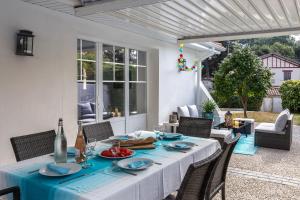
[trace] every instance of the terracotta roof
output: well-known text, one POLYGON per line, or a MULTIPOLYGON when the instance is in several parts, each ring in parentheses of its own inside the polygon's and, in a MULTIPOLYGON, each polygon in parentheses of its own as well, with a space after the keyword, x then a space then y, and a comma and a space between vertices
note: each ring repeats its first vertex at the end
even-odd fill
POLYGON ((280 96, 279 87, 274 87, 270 88, 267 92, 268 96, 280 96))

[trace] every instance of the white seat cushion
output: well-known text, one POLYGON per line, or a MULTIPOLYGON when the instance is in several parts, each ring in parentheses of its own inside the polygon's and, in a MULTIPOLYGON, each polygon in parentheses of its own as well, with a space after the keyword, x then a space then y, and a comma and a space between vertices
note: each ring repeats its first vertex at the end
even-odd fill
POLYGON ((190 114, 187 106, 181 106, 183 107, 178 107, 177 110, 179 117, 190 117, 190 114))
POLYGON ((222 130, 216 129, 211 129, 211 132, 210 137, 219 138, 224 138, 224 141, 226 141, 232 138, 232 135, 230 130, 226 130, 222 129, 224 130, 220 129, 222 130))
POLYGON ((285 132, 281 131, 276 131, 275 126, 275 124, 271 123, 261 123, 255 128, 255 132, 256 131, 267 133, 280 134, 285 134, 285 132))
POLYGON ((187 106, 189 111, 190 117, 199 117, 199 113, 196 105, 189 105, 187 106))

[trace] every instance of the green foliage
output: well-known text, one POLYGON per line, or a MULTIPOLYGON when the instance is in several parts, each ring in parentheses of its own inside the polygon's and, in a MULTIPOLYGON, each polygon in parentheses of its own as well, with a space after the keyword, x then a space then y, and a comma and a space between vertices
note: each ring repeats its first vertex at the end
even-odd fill
POLYGON ((203 111, 207 113, 211 113, 215 110, 216 106, 214 102, 210 100, 205 101, 202 105, 203 111))
POLYGON ((288 80, 290 81, 286 81, 281 85, 280 90, 282 101, 282 106, 283 108, 287 108, 293 112, 300 112, 300 80, 288 80))
POLYGON ((234 96, 238 96, 243 106, 245 116, 246 118, 246 111, 248 108, 248 103, 250 98, 259 98, 263 97, 267 94, 267 90, 271 87, 271 77, 272 75, 269 69, 263 67, 262 63, 259 57, 253 52, 249 46, 236 45, 234 48, 233 53, 228 55, 223 61, 214 75, 214 86, 215 94, 221 100, 225 101, 234 96))

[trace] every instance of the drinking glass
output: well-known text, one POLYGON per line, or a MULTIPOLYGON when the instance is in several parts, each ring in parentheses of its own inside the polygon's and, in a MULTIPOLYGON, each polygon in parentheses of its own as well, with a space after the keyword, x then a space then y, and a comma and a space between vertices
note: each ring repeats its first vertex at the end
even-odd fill
MULTIPOLYGON (((156 139, 159 141, 163 139, 162 137, 164 129, 163 126, 159 125, 153 128, 155 129, 153 131, 156 135, 156 139)), ((156 145, 160 146, 161 144, 161 142, 157 142, 156 145)))
POLYGON ((91 167, 92 165, 92 163, 89 163, 88 160, 94 157, 95 153, 95 149, 97 142, 98 141, 94 138, 90 138, 88 139, 87 140, 86 148, 85 151, 85 159, 82 167, 86 169, 87 168, 91 167))

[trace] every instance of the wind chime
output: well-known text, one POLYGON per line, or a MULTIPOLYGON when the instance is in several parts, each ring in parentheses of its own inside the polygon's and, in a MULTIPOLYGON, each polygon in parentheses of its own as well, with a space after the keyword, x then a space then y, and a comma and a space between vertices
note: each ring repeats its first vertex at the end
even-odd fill
POLYGON ((195 72, 200 68, 202 68, 202 66, 199 66, 199 61, 195 61, 193 66, 192 67, 188 67, 186 64, 186 59, 184 58, 183 51, 184 44, 182 42, 179 46, 179 50, 180 54, 179 57, 177 61, 177 66, 179 71, 195 71, 195 72))

